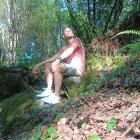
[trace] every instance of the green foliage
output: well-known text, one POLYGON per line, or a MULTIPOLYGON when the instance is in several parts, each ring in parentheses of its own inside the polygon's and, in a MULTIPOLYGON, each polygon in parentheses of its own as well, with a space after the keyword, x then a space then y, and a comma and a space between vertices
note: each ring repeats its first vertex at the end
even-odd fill
POLYGON ((134 30, 126 30, 128 31, 123 31, 119 33, 111 38, 112 39, 120 35, 129 34, 136 35, 140 36, 140 31, 134 30))
POLYGON ((90 140, 101 140, 103 139, 99 136, 93 135, 95 136, 91 136, 87 139, 90 140))
POLYGON ((133 64, 133 68, 134 67, 140 68, 140 62, 133 64))
POLYGON ((85 99, 86 98, 86 94, 83 92, 80 93, 80 98, 85 99))
POLYGON ((48 130, 47 136, 46 140, 53 140, 57 139, 60 135, 61 134, 57 133, 56 128, 52 127, 49 127, 48 130))
POLYGON ((107 122, 107 130, 110 131, 116 128, 117 122, 117 121, 113 116, 110 121, 107 122))
POLYGON ((118 52, 118 54, 125 53, 123 54, 127 54, 133 59, 134 57, 134 60, 137 56, 138 57, 140 50, 140 41, 138 41, 131 44, 129 44, 127 45, 122 47, 118 52))
POLYGON ((57 113, 56 119, 59 119, 64 117, 64 113, 57 113))
POLYGON ((2 129, 1 127, 0 132, 2 132, 6 134, 15 129, 12 127, 16 124, 17 120, 19 120, 21 116, 22 119, 22 116, 29 108, 33 102, 33 94, 35 93, 30 92, 25 94, 24 93, 24 97, 23 94, 21 99, 21 95, 19 96, 12 97, 9 99, 4 100, 1 104, 0 102, 1 113, 0 114, 0 119, 2 123, 2 129))
POLYGON ((96 71, 93 75, 92 72, 87 72, 86 74, 80 83, 81 84, 77 84, 72 81, 65 80, 66 87, 67 86, 69 87, 68 91, 69 89, 69 93, 70 97, 80 96, 80 98, 86 98, 87 95, 91 95, 92 93, 92 95, 96 92, 94 91, 98 91, 99 87, 99 83, 100 84, 97 78, 96 71))
POLYGON ((97 37, 98 35, 94 28, 91 26, 88 20, 89 19, 86 19, 87 14, 86 16, 84 12, 85 11, 79 11, 79 13, 75 12, 71 6, 68 6, 68 10, 70 18, 68 22, 69 25, 73 27, 76 34, 76 35, 82 39, 85 46, 86 47, 88 47, 88 45, 94 37, 97 37))
POLYGON ((4 62, 0 62, 0 68, 7 67, 11 66, 6 62, 8 61, 2 61, 4 62))
POLYGON ((82 80, 80 84, 78 84, 78 85, 73 82, 69 82, 67 79, 65 82, 66 84, 69 88, 70 97, 72 97, 79 96, 79 97, 84 99, 89 95, 94 95, 95 92, 99 90, 103 83, 105 83, 109 81, 110 80, 115 80, 117 76, 123 76, 127 75, 126 65, 127 66, 129 67, 127 60, 127 58, 128 57, 119 55, 113 56, 104 56, 96 55, 95 57, 93 53, 92 55, 91 53, 90 58, 87 63, 88 63, 88 69, 82 80), (98 71, 102 69, 103 79, 100 80, 98 77, 98 71), (111 66, 111 70, 109 75, 106 74, 106 69, 110 66, 111 66))
POLYGON ((35 135, 33 136, 32 140, 40 140, 41 136, 41 134, 42 126, 38 125, 40 126, 37 126, 35 135))
POLYGON ((86 129, 87 128, 87 124, 85 123, 83 123, 82 126, 82 128, 86 129))

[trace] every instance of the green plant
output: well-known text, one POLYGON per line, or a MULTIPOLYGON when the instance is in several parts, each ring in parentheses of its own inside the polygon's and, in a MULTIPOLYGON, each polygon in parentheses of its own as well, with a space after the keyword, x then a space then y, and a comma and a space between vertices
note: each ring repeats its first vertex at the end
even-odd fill
POLYGON ((117 121, 113 116, 110 121, 107 122, 107 130, 110 131, 114 129, 115 128, 116 128, 117 121))
POLYGON ((140 49, 140 41, 136 41, 138 42, 135 42, 131 44, 126 45, 121 48, 120 49, 117 53, 118 54, 122 54, 120 53, 128 54, 132 59, 135 55, 136 58, 138 56, 140 49))
POLYGON ((38 126, 37 127, 36 132, 34 136, 33 135, 33 140, 39 140, 41 136, 42 130, 42 126, 40 125, 38 126))
POLYGON ((57 139, 60 135, 61 134, 57 133, 56 128, 52 127, 49 127, 48 130, 47 136, 46 140, 53 140, 57 139))
POLYGON ((117 34, 110 39, 112 39, 120 35, 127 34, 139 35, 140 37, 140 31, 134 30, 125 30, 127 31, 123 31, 117 34))
POLYGON ((87 139, 90 140, 101 140, 103 139, 99 136, 93 135, 95 136, 91 136, 87 139))

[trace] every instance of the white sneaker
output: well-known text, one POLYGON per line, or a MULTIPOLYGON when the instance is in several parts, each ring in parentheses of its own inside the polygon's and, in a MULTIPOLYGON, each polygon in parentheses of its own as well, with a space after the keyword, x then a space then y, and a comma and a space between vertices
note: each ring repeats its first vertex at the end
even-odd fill
POLYGON ((36 95, 36 97, 41 98, 49 96, 54 92, 52 90, 47 88, 48 89, 44 89, 46 90, 44 91, 40 94, 36 95))
POLYGON ((56 96, 54 93, 52 94, 48 97, 43 98, 42 101, 46 102, 44 103, 55 104, 60 103, 60 97, 56 96))

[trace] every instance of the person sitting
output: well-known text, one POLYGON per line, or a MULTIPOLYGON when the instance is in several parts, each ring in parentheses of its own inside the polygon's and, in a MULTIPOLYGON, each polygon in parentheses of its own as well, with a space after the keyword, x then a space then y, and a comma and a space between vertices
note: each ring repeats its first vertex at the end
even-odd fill
POLYGON ((45 65, 45 73, 47 85, 47 89, 43 92, 42 93, 37 95, 36 97, 40 97, 44 98, 42 100, 46 103, 55 104, 60 102, 60 93, 63 77, 64 75, 71 76, 77 76, 81 79, 85 71, 85 50, 83 46, 83 44, 79 37, 75 37, 73 32, 71 28, 66 28, 64 31, 63 36, 66 40, 67 41, 67 45, 66 45, 59 50, 57 54, 56 54, 52 57, 42 62, 37 64, 33 69, 33 73, 36 74, 38 73, 39 68, 45 65), (54 91, 53 93, 52 86, 54 82, 54 91), (63 62, 64 59, 67 62, 63 62))

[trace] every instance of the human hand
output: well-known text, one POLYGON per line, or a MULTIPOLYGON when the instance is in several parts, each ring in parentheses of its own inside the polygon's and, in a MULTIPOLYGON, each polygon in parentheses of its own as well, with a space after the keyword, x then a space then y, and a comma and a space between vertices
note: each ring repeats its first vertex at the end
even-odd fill
POLYGON ((58 68, 59 63, 60 65, 60 60, 58 59, 56 59, 52 64, 52 72, 55 72, 58 68))
POLYGON ((33 72, 36 76, 40 67, 40 65, 38 64, 33 68, 32 72, 33 72))

